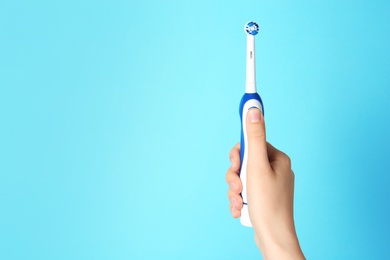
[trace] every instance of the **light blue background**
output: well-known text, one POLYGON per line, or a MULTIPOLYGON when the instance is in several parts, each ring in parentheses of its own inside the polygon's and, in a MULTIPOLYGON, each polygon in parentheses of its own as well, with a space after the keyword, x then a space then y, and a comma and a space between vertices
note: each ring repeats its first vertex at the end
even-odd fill
POLYGON ((253 241, 253 232, 230 217, 224 175, 229 166, 228 151, 239 139, 238 105, 244 90, 245 72, 245 37, 243 26, 249 20, 256 20, 262 29, 256 41, 258 86, 265 105, 268 140, 291 156, 296 177, 295 218, 301 245, 308 259, 385 259, 389 257, 390 200, 390 122, 390 1, 157 1, 2 1, 0 8, 0 259, 261 259, 253 241))

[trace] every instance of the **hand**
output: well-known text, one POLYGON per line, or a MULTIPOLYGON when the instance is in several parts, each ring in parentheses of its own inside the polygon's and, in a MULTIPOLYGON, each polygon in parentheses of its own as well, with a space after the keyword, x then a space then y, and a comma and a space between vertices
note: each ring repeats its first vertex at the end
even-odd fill
MULTIPOLYGON (((265 127, 264 119, 259 110, 255 108, 250 110, 247 115, 248 153, 247 178, 247 190, 249 215, 255 232, 255 240, 258 247, 262 253, 265 259, 304 259, 296 234, 293 216, 294 174, 291 168, 291 163, 289 157, 266 142, 265 127)), ((231 166, 226 174, 226 180, 229 185, 228 195, 230 202, 231 215, 235 218, 239 217, 242 206, 242 199, 240 195, 242 188, 242 184, 239 177, 240 159, 239 152, 240 148, 238 143, 230 152, 230 156, 231 166)))

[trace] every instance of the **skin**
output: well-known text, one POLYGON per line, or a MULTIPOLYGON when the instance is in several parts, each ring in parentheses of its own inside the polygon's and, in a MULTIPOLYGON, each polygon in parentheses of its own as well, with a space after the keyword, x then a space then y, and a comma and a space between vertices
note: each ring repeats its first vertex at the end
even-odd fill
MULTIPOLYGON (((291 160, 287 155, 266 142, 265 122, 260 110, 253 108, 247 114, 248 155, 247 176, 247 190, 249 215, 255 232, 255 241, 264 258, 268 260, 279 259, 305 259, 299 244, 295 228, 293 214, 294 180, 294 174, 291 168, 291 160)), ((239 177, 240 161, 240 147, 237 143, 230 152, 231 165, 226 174, 226 181, 229 185, 228 196, 230 203, 230 210, 233 217, 237 219, 241 215, 240 211, 243 205, 243 202, 240 194, 242 190, 242 184, 239 177)))

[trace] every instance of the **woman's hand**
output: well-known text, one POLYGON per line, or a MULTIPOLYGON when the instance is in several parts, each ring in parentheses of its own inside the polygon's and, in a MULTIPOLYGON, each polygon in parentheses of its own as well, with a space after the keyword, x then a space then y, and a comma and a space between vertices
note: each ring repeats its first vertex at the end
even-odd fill
MULTIPOLYGON (((298 239, 296 234, 293 216, 294 174, 291 168, 291 162, 289 157, 266 142, 265 127, 264 119, 259 109, 253 108, 247 114, 248 157, 247 174, 247 190, 249 215, 255 232, 255 240, 258 247, 263 255, 264 259, 305 259, 299 245, 298 239)), ((238 143, 230 152, 230 157, 231 165, 226 174, 226 180, 229 186, 228 193, 231 213, 234 218, 238 218, 243 204, 240 194, 242 190, 242 184, 239 177, 240 159, 240 148, 238 143)))

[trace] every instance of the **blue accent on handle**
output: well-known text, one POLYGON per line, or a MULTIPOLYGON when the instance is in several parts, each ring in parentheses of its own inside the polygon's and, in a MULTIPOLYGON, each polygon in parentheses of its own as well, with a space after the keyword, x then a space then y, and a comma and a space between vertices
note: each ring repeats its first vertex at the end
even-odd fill
POLYGON ((261 105, 263 116, 264 114, 264 108, 262 100, 258 93, 245 93, 242 98, 240 103, 239 110, 241 122, 241 132, 240 151, 240 174, 243 161, 244 153, 245 149, 245 145, 246 145, 244 141, 243 126, 242 121, 243 123, 243 114, 247 111, 243 111, 243 109, 247 101, 254 99, 259 101, 261 105))

